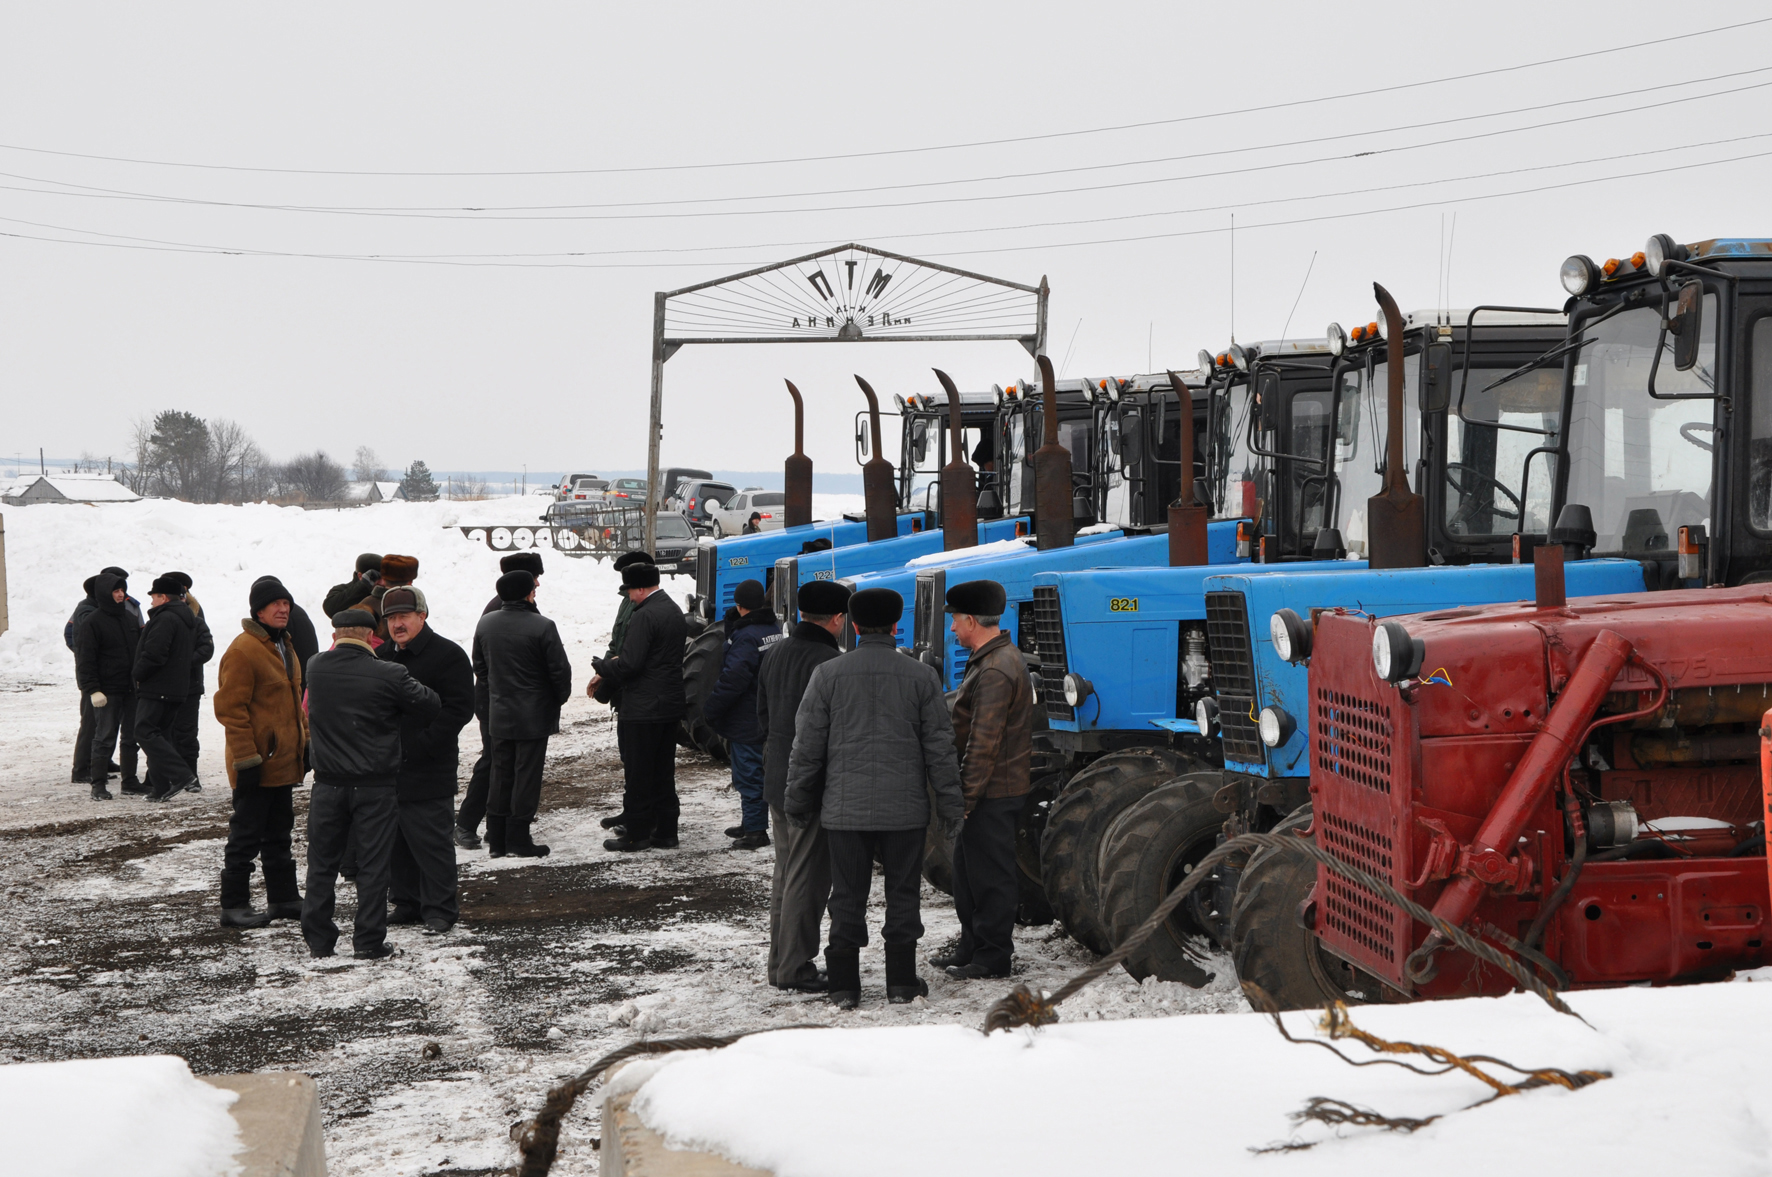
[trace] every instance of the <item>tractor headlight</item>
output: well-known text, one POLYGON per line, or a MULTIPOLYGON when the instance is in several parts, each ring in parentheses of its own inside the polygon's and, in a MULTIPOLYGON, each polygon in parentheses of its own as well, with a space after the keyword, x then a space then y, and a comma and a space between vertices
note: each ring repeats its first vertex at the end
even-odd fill
POLYGON ((1277 655, 1288 663, 1297 663, 1309 657, 1311 649, 1313 630, 1310 622, 1289 608, 1281 608, 1270 617, 1270 635, 1277 655))
POLYGON ((1209 376, 1214 372, 1216 365, 1213 354, 1205 349, 1200 349, 1197 355, 1197 362, 1202 372, 1209 376))
POLYGON ((1249 352, 1240 345, 1232 344, 1227 351, 1233 365, 1241 372, 1248 372, 1250 360, 1249 352))
POLYGON ((1562 265, 1560 271, 1560 281, 1566 291, 1570 294, 1578 297, 1587 293, 1599 282, 1600 270, 1593 261, 1584 255, 1571 255, 1562 265))
POLYGON ((1286 742, 1295 730, 1295 724, 1291 717, 1281 708, 1271 706, 1265 708, 1260 712, 1258 725, 1260 737, 1264 745, 1270 748, 1277 748, 1286 742))
POLYGON ((1074 673, 1067 673, 1063 679, 1063 693, 1066 703, 1074 709, 1080 706, 1093 692, 1092 684, 1085 678, 1074 673))
POLYGON ((1372 646, 1373 665, 1376 673, 1384 681, 1395 683, 1403 681, 1418 674, 1424 655, 1423 642, 1411 638, 1405 627, 1399 622, 1387 621, 1381 623, 1374 631, 1372 646))
POLYGON ((1646 268, 1652 276, 1661 277, 1665 263, 1669 260, 1684 261, 1688 251, 1682 246, 1677 244, 1667 234, 1655 234, 1649 238, 1644 250, 1646 268))
POLYGON ((1338 357, 1344 354, 1348 343, 1347 334, 1339 323, 1331 322, 1327 328, 1326 335, 1328 349, 1332 356, 1338 357))
POLYGON ((1215 700, 1209 697, 1200 699, 1195 703, 1194 718, 1202 736, 1210 736, 1218 729, 1218 706, 1215 700))

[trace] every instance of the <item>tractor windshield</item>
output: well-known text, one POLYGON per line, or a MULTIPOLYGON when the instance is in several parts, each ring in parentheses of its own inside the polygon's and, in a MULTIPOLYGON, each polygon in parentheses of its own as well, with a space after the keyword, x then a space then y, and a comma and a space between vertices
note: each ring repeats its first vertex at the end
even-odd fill
MULTIPOLYGON (((1367 372, 1356 368, 1344 370, 1339 379, 1335 432, 1335 471, 1339 486, 1339 517, 1348 554, 1361 557, 1366 549, 1368 500, 1381 491, 1387 438, 1388 363, 1378 360, 1367 372)), ((1418 384, 1419 358, 1407 357, 1404 368, 1404 427, 1405 475, 1413 475, 1420 448, 1420 422, 1418 384)))
POLYGON ((1251 413, 1255 404, 1249 380, 1239 380, 1214 394, 1210 420, 1209 451, 1209 485, 1213 519, 1218 520, 1259 517, 1259 460, 1250 448, 1251 413))
POLYGON ((1464 384, 1462 410, 1447 413, 1447 461, 1444 469, 1446 531, 1454 537, 1493 537, 1517 532, 1545 534, 1550 526, 1553 469, 1549 454, 1532 452, 1553 443, 1560 421, 1561 369, 1537 368, 1500 384, 1494 383, 1515 369, 1471 367, 1467 384, 1462 371, 1452 372, 1455 407, 1458 387, 1464 384))
POLYGON ((1696 367, 1683 373, 1674 369, 1671 338, 1665 342, 1654 385, 1659 396, 1680 395, 1698 399, 1662 400, 1649 397, 1648 379, 1661 329, 1658 307, 1635 307, 1583 329, 1588 342, 1573 360, 1567 451, 1570 466, 1566 502, 1589 506, 1597 535, 1596 552, 1640 555, 1671 550, 1671 538, 1682 525, 1709 525, 1715 428, 1713 392, 1716 349, 1717 299, 1707 293, 1702 314, 1703 330, 1696 367))

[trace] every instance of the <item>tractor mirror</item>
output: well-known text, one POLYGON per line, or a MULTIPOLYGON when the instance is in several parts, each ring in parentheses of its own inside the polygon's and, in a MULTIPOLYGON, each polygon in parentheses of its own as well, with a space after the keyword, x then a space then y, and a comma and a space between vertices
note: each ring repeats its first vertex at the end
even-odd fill
POLYGON ((912 425, 912 446, 914 459, 916 463, 920 464, 926 460, 928 449, 928 421, 924 419, 916 419, 912 425))
POLYGON ((858 464, 864 464, 868 460, 869 440, 869 428, 867 422, 862 414, 858 414, 856 430, 856 450, 858 464))
POLYGON ((1452 349, 1450 344, 1434 343, 1426 349, 1424 378, 1420 391, 1420 410, 1424 413, 1442 412, 1448 408, 1450 388, 1453 380, 1452 365, 1452 349))
POLYGON ((1668 317, 1668 330, 1674 337, 1674 362, 1676 370, 1689 371, 1697 364, 1702 327, 1703 283, 1695 279, 1684 284, 1678 289, 1673 314, 1668 317))
POLYGON ((1143 416, 1137 410, 1127 409, 1122 413, 1119 432, 1122 467, 1128 469, 1139 466, 1143 460, 1143 416))
POLYGON ((1255 389, 1260 408, 1260 424, 1263 431, 1274 432, 1280 428, 1281 418, 1281 380, 1277 371, 1267 370, 1260 373, 1256 380, 1255 389))

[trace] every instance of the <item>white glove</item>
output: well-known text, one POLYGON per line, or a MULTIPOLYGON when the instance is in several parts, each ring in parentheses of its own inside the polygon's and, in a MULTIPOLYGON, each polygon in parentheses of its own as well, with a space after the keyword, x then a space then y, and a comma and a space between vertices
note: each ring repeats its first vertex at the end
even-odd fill
POLYGON ((104 709, 108 704, 108 699, 106 695, 101 692, 93 692, 90 697, 91 705, 96 709, 104 709))

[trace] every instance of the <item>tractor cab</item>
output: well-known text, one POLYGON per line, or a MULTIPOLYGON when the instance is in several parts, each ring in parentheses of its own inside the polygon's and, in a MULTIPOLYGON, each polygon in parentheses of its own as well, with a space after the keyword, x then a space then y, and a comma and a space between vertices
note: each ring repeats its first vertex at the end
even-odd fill
MULTIPOLYGON (((896 472, 896 493, 899 508, 939 512, 939 473, 949 458, 950 404, 945 389, 934 393, 894 397, 900 420, 900 454, 896 472)), ((1001 392, 996 390, 961 393, 962 429, 961 449, 969 455, 979 441, 995 437, 1001 392)), ((866 411, 856 414, 856 452, 858 465, 869 461, 869 429, 866 411)), ((981 492, 988 482, 988 475, 981 471, 979 480, 981 492)))
POLYGON ((1201 352, 1201 360, 1216 391, 1214 439, 1230 459, 1218 469, 1225 486, 1212 502, 1257 521, 1250 555, 1266 562, 1320 558, 1335 554, 1315 552, 1317 532, 1331 523, 1335 483, 1327 441, 1334 412, 1333 358, 1326 343, 1319 340, 1280 340, 1232 346, 1216 356, 1201 352))
MULTIPOLYGON (((997 434, 994 448, 996 471, 992 484, 999 501, 992 506, 1007 515, 1035 515, 1034 453, 1041 447, 1044 436, 1044 411, 1039 381, 1024 381, 1006 386, 1004 401, 997 416, 997 434)), ((1079 526, 1094 522, 1092 503, 1102 457, 1097 442, 1099 415, 1106 406, 1105 398, 1098 399, 1092 381, 1067 380, 1056 383, 1059 441, 1070 453, 1073 476, 1073 513, 1079 526)), ((981 518, 988 517, 981 479, 981 518)))
MULTIPOLYGON (((1096 524, 1137 531, 1165 525, 1168 505, 1177 500, 1182 476, 1182 404, 1166 372, 1084 381, 1084 394, 1097 404, 1096 435, 1092 451, 1098 461, 1091 480, 1089 517, 1078 516, 1078 525, 1096 524)), ((1188 456, 1201 483, 1205 481, 1210 394, 1204 371, 1178 372, 1188 393, 1186 411, 1194 415, 1194 453, 1188 456)))
POLYGON ((1567 431, 1547 443, 1546 465, 1554 469, 1558 513, 1551 539, 1596 555, 1618 555, 1645 562, 1656 588, 1754 583, 1772 579, 1772 352, 1772 240, 1716 239, 1683 246, 1658 233, 1640 253, 1599 264, 1579 254, 1564 262, 1560 278, 1570 294, 1568 342, 1544 362, 1559 362, 1567 431))

